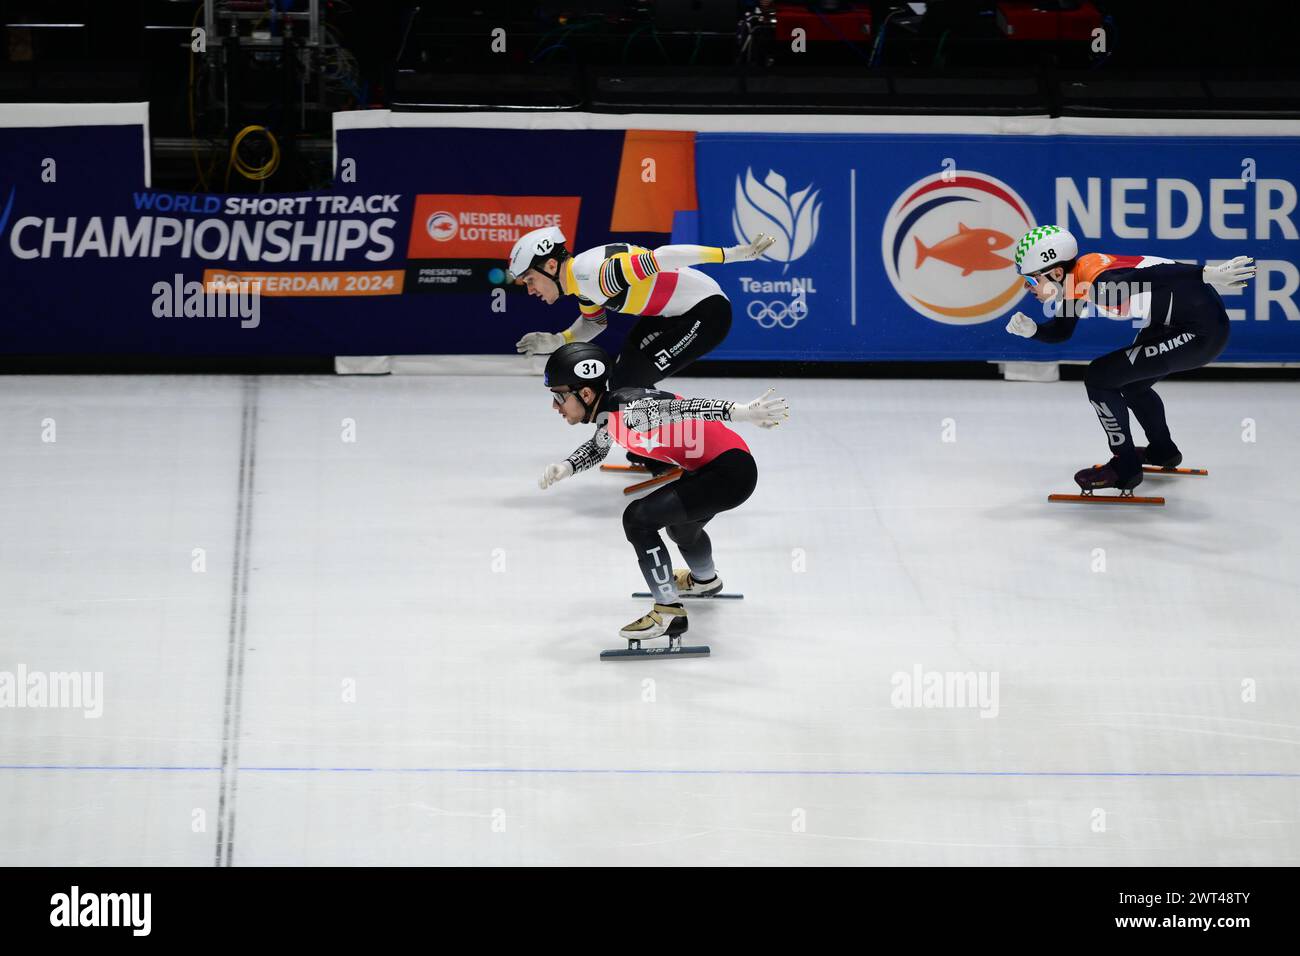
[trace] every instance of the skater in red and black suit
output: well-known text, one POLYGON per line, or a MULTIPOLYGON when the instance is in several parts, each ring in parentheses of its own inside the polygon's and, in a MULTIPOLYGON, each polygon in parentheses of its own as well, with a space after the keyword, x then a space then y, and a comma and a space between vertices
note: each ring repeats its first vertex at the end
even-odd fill
POLYGON ((1079 471, 1074 479, 1085 492, 1103 488, 1130 490, 1142 482, 1142 464, 1173 468, 1183 459, 1170 434, 1163 403, 1153 386, 1170 374, 1207 365, 1222 353, 1229 338, 1229 319, 1216 286, 1241 289, 1256 273, 1252 260, 1243 255, 1216 266, 1189 265, 1154 256, 1126 256, 1092 253, 1079 256, 1076 238, 1058 226, 1041 226, 1022 237, 1016 247, 1015 264, 1038 299, 1055 318, 1041 325, 1018 311, 1006 326, 1009 333, 1048 343, 1065 342, 1072 334, 1079 319, 1095 315, 1129 319, 1141 330, 1132 344, 1091 361, 1084 376, 1088 397, 1106 433, 1112 456, 1108 463, 1079 471), (1145 448, 1135 447, 1130 428, 1130 408, 1149 441, 1145 448))
POLYGON ((744 439, 723 423, 750 422, 770 427, 789 417, 787 400, 767 394, 744 405, 717 399, 686 398, 669 392, 641 387, 608 388, 612 357, 593 343, 574 343, 561 346, 549 357, 543 377, 558 412, 569 424, 595 423, 597 432, 562 463, 548 465, 539 483, 541 489, 601 463, 615 442, 628 450, 683 469, 683 477, 627 505, 622 522, 654 601, 651 611, 622 629, 619 636, 635 642, 682 634, 688 627, 681 594, 712 595, 723 588, 713 564, 712 542, 703 527, 716 515, 745 503, 757 483, 757 466, 744 439), (678 546, 689 568, 675 570, 660 534, 662 528, 678 546))
MULTIPOLYGON (((516 343, 517 351, 528 355, 552 353, 564 344, 591 341, 606 328, 610 313, 637 317, 610 372, 610 388, 636 386, 652 388, 665 377, 678 373, 713 350, 725 339, 732 325, 731 303, 713 278, 693 266, 756 261, 774 242, 774 237, 760 233, 752 243, 727 248, 684 244, 663 246, 653 250, 626 243, 609 243, 574 255, 568 251, 564 234, 554 226, 534 230, 520 237, 511 250, 507 275, 549 306, 574 295, 581 315, 569 328, 557 333, 529 332, 516 343)), ((628 460, 658 474, 667 468, 653 458, 629 452, 628 460)))

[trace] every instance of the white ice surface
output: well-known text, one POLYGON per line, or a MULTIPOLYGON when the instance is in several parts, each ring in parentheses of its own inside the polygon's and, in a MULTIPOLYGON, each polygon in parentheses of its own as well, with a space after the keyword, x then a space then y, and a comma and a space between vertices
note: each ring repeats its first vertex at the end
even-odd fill
MULTIPOLYGON (((104 711, 97 720, 70 709, 0 708, 0 864, 213 864, 218 830, 233 835, 234 864, 1300 864, 1300 431, 1296 384, 1173 382, 1162 387, 1176 440, 1208 479, 1149 479, 1142 491, 1168 497, 1165 509, 1051 505, 1045 498, 1105 451, 1100 428, 1077 382, 782 380, 795 417, 772 433, 741 426, 759 462, 760 484, 749 503, 710 524, 720 573, 746 600, 690 606, 692 641, 711 644, 711 659, 605 664, 596 657, 648 603, 620 523, 623 477, 592 472, 539 492, 535 478, 589 435, 561 423, 536 377, 0 377, 0 670, 103 672, 104 711), (892 674, 922 670, 997 672, 998 710, 892 707, 892 674), (232 594, 240 481, 241 418, 246 400, 256 408, 246 599, 232 594), (233 606, 244 618, 244 655, 231 657, 233 606), (223 761, 234 798, 219 806, 223 761), (206 572, 193 571, 194 548, 206 549, 206 572), (355 421, 356 442, 342 441, 345 418, 355 421)), ((765 390, 768 380, 682 378, 673 384, 685 394, 746 400, 765 390)))

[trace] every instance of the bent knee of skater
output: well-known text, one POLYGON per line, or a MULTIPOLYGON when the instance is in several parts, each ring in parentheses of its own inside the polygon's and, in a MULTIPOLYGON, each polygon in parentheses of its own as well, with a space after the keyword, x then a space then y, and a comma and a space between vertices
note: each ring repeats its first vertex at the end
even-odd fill
POLYGON ((625 533, 630 539, 638 533, 652 528, 647 515, 647 510, 641 500, 630 503, 623 513, 623 526, 625 533))
POLYGON ((697 540, 702 530, 702 526, 696 525, 684 526, 669 526, 664 530, 670 540, 679 545, 690 546, 697 540))
POLYGON ((1106 364, 1095 361, 1087 366, 1084 375, 1084 383, 1087 388, 1117 389, 1123 384, 1115 370, 1106 364))

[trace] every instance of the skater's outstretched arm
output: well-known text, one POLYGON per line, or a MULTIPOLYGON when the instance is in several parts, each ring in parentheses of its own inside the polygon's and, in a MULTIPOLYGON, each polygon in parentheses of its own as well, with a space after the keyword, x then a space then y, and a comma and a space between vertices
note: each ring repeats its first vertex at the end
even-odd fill
POLYGON ((767 393, 749 403, 741 404, 718 399, 701 398, 660 400, 649 398, 639 399, 620 407, 624 423, 629 430, 640 432, 650 431, 664 424, 677 422, 687 418, 708 421, 748 421, 769 427, 790 417, 787 399, 769 397, 776 388, 770 388, 767 393))
POLYGON ((605 459, 613 442, 606 429, 605 424, 600 424, 593 438, 582 444, 577 450, 561 463, 554 463, 547 466, 538 482, 540 489, 545 490, 552 485, 577 473, 594 467, 605 459))
POLYGON ((607 456, 612 445, 613 441, 604 425, 600 425, 592 438, 585 442, 566 459, 572 468, 572 473, 580 472, 594 467, 602 462, 607 456))
POLYGON ((561 333, 565 344, 576 341, 581 342, 589 342, 606 329, 607 325, 607 319, 604 308, 600 306, 594 306, 594 311, 589 313, 587 305, 581 304, 583 313, 570 327, 561 333))
POLYGON ((559 333, 539 332, 529 332, 516 343, 517 352, 531 356, 537 354, 548 354, 573 341, 586 342, 591 341, 607 327, 607 318, 604 308, 580 297, 579 302, 581 315, 569 328, 559 333))
POLYGON ((664 424, 678 422, 688 418, 706 421, 728 421, 733 403, 724 400, 699 398, 664 400, 642 398, 620 407, 624 423, 629 430, 639 432, 648 432, 664 424))
POLYGON ((1046 343, 1056 343, 1068 340, 1074 332, 1080 313, 1078 300, 1067 300, 1060 305, 1067 307, 1054 318, 1041 324, 1021 312, 1017 311, 1006 326, 1006 331, 1012 334, 1046 343))
POLYGON ((646 280, 660 272, 669 271, 702 264, 751 261, 760 257, 775 241, 771 236, 760 234, 752 243, 726 248, 684 244, 663 246, 652 251, 632 252, 620 252, 604 260, 598 271, 599 285, 606 298, 612 298, 635 283, 646 280))
POLYGON ((1242 255, 1214 266, 1206 266, 1202 271, 1202 278, 1204 283, 1230 289, 1239 289, 1244 287, 1250 279, 1255 278, 1256 266, 1250 257, 1242 255))
POLYGON ((757 260, 775 241, 774 237, 759 233, 751 243, 729 247, 712 247, 684 244, 662 246, 657 248, 650 254, 657 262, 661 270, 671 270, 700 264, 725 263, 757 260))
MULTIPOLYGON (((1079 317, 1077 307, 1063 312, 1051 321, 1038 325, 1036 330, 1032 336, 1035 340, 1047 343, 1056 343, 1067 341, 1072 335, 1076 327, 1079 317)), ((1070 305, 1079 300, 1067 300, 1063 305, 1070 305)))

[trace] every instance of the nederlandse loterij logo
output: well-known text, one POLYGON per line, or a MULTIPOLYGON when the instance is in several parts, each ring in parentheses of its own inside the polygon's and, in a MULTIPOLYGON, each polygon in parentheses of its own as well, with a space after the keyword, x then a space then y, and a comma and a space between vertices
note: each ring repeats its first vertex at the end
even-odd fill
POLYGON ((819 191, 814 191, 811 183, 792 195, 787 195, 787 179, 770 168, 762 183, 756 179, 751 168, 747 168, 744 180, 737 176, 733 214, 733 227, 738 244, 751 243, 760 232, 774 236, 776 241, 760 259, 784 263, 783 275, 791 263, 806 254, 816 240, 822 203, 817 199, 819 191))
POLYGON ((936 173, 914 183, 902 192, 885 219, 882 235, 882 251, 887 274, 896 292, 912 309, 933 320, 952 325, 978 324, 999 316, 1026 291, 1013 263, 1015 239, 1031 228, 1035 220, 1026 203, 1008 184, 985 174, 960 169, 936 173))
POLYGON ((455 216, 449 212, 440 210, 433 213, 426 219, 426 231, 431 238, 437 241, 448 241, 456 235, 458 228, 458 223, 455 216))

